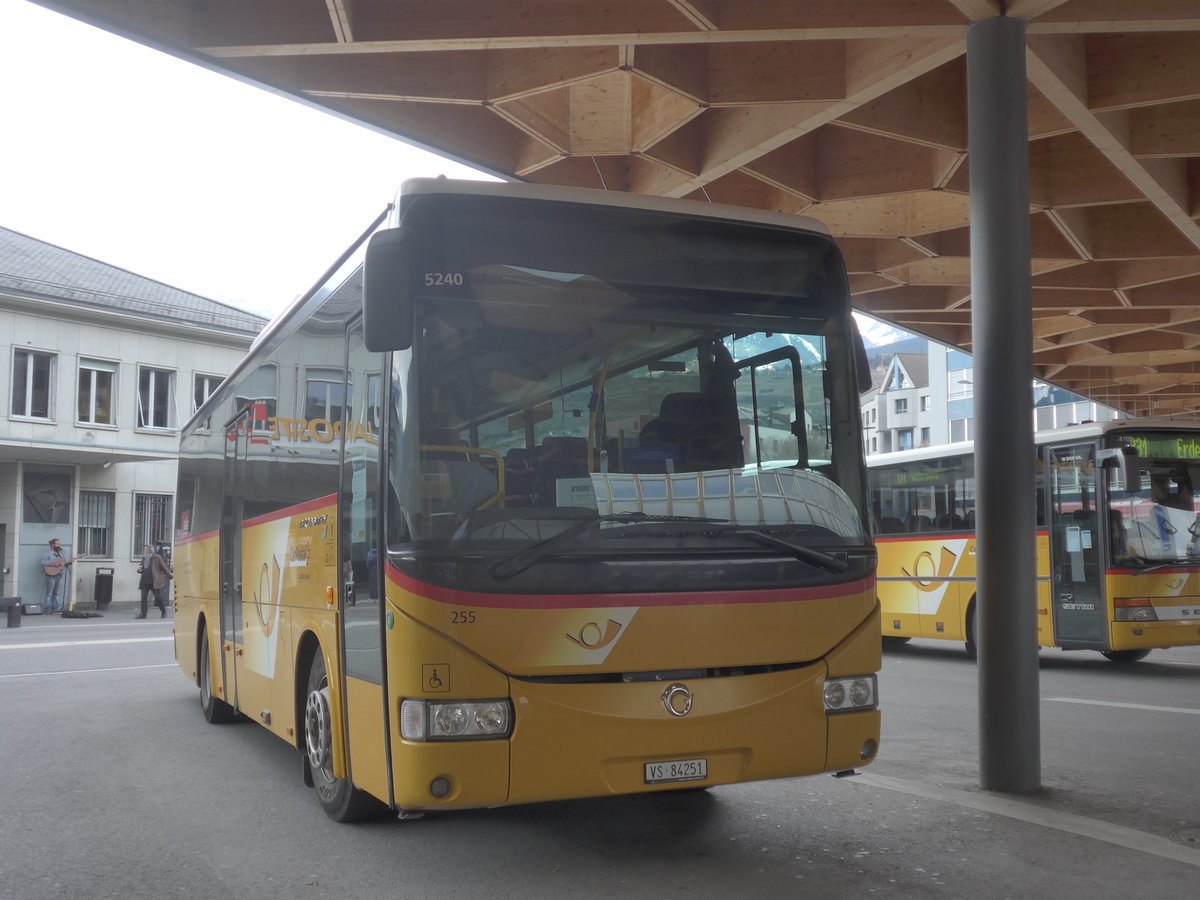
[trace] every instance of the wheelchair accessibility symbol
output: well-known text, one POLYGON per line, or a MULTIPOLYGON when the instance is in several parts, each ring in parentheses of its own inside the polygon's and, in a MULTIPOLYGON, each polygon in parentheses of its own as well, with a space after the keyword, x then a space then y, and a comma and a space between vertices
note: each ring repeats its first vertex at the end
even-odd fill
POLYGON ((422 664, 422 682, 425 692, 450 692, 450 674, 448 664, 422 664))

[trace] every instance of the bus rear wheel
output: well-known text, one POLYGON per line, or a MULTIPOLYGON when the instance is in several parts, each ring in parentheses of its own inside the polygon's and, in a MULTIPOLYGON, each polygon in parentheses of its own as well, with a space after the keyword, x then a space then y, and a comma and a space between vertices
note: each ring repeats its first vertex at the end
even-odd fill
POLYGON ((1139 661, 1147 657, 1151 651, 1148 649, 1136 649, 1136 650, 1102 651, 1102 655, 1109 660, 1115 663, 1127 664, 1139 661))
POLYGON ((206 721, 212 724, 228 724, 236 719, 236 709, 213 694, 209 645, 206 623, 201 623, 201 632, 199 652, 199 679, 201 707, 206 721))
POLYGON ((383 805, 364 791, 354 786, 349 778, 336 778, 333 769, 333 738, 329 683, 323 658, 318 649, 309 668, 304 716, 304 739, 303 750, 313 786, 323 809, 334 821, 345 823, 360 821, 380 814, 384 809, 383 805))

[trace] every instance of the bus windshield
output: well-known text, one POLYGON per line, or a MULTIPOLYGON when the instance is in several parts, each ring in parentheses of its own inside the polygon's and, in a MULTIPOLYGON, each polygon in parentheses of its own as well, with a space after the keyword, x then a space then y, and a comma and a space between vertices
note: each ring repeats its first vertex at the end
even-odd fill
POLYGON ((1159 565, 1165 563, 1195 563, 1200 554, 1200 529, 1197 525, 1198 491, 1200 491, 1200 462, 1177 459, 1140 459, 1141 489, 1135 493, 1124 491, 1115 469, 1109 469, 1109 515, 1113 562, 1118 565, 1159 565))
POLYGON ((414 347, 395 356, 392 482, 397 507, 391 543, 415 547, 444 545, 513 551, 551 539, 583 518, 597 518, 597 528, 578 529, 571 546, 695 552, 746 545, 758 530, 816 549, 866 542, 857 410, 843 272, 833 244, 820 234, 644 211, 607 216, 604 210, 472 199, 470 209, 440 203, 436 215, 456 215, 455 230, 440 231, 439 258, 414 279, 414 347))

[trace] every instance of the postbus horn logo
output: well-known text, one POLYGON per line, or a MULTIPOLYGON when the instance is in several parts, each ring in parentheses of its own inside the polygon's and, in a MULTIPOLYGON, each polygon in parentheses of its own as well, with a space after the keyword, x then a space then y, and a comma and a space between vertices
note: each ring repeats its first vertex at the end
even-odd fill
POLYGON ((577 635, 565 634, 566 638, 581 648, 592 650, 605 647, 612 643, 621 629, 621 623, 610 618, 603 630, 597 622, 589 622, 583 625, 577 635))
POLYGON ((922 591, 931 591, 938 588, 938 580, 947 578, 953 570, 957 557, 956 553, 943 545, 940 549, 940 556, 938 561, 935 565, 933 554, 929 551, 922 551, 918 553, 914 561, 911 573, 907 568, 901 567, 903 574, 909 577, 916 588, 922 591))

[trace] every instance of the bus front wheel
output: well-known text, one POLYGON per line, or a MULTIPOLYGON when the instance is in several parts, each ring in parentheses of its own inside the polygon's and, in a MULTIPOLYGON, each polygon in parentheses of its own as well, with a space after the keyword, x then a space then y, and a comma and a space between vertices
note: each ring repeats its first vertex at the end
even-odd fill
POLYGON ((336 778, 333 769, 333 741, 329 683, 323 658, 318 648, 309 669, 304 717, 304 751, 312 785, 316 791, 323 810, 335 821, 344 823, 360 821, 378 814, 384 809, 380 803, 364 791, 354 786, 349 778, 336 778))
POLYGON ((1150 650, 1146 649, 1136 649, 1134 650, 1106 651, 1102 651, 1102 655, 1109 660, 1115 663, 1131 663, 1139 661, 1149 656, 1150 650))
POLYGON ((201 706, 206 721, 212 724, 228 724, 236 719, 236 710, 230 705, 214 695, 212 683, 209 644, 206 623, 201 622, 201 631, 198 668, 201 706))

